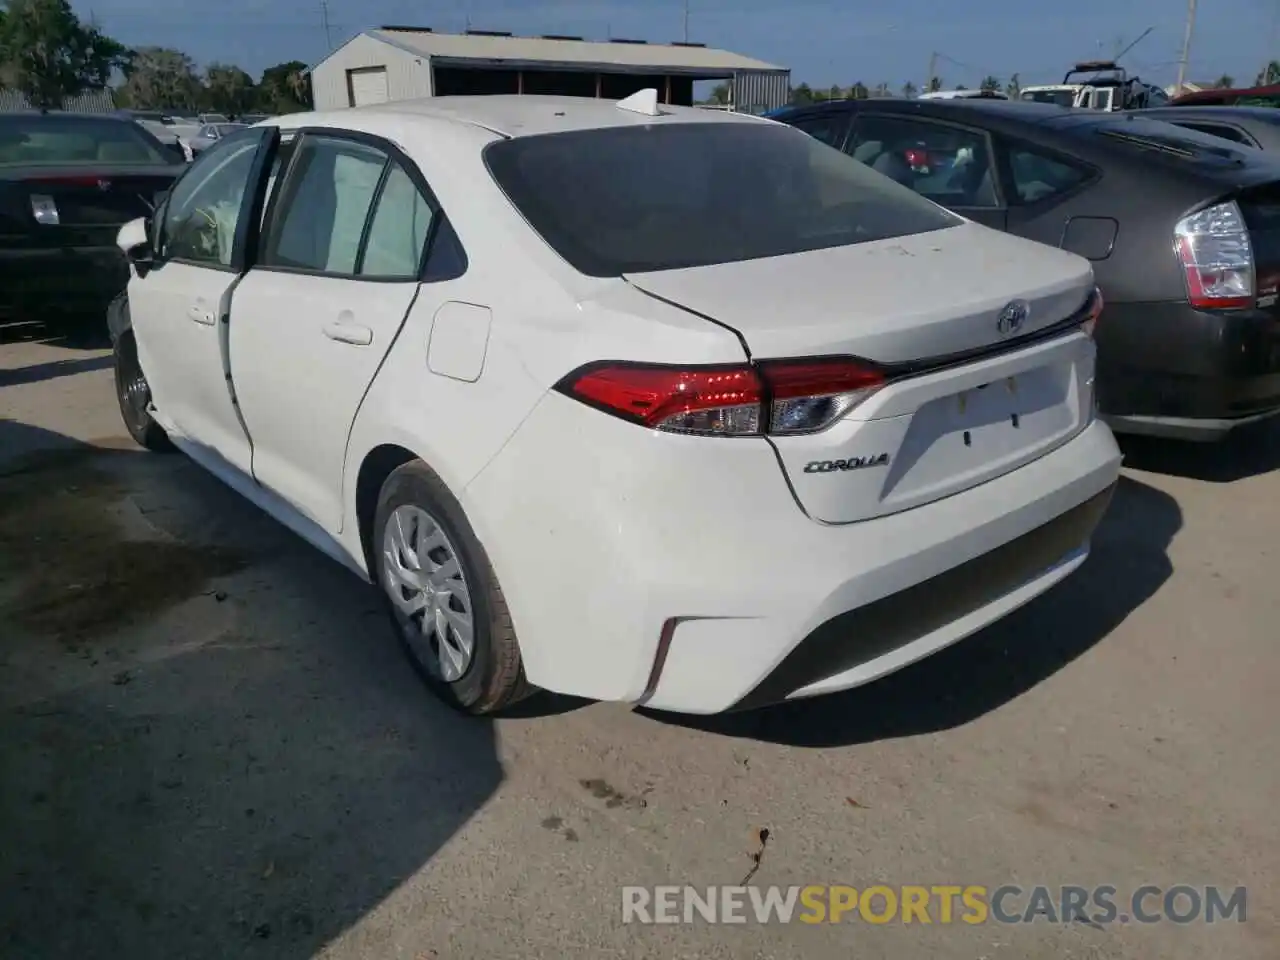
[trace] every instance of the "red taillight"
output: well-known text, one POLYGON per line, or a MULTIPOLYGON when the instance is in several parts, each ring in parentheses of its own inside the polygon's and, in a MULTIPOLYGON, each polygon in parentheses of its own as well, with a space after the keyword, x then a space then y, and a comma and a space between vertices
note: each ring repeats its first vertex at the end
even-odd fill
POLYGON ((681 366, 610 363, 592 365, 566 377, 556 389, 604 411, 660 431, 709 436, 749 436, 810 433, 825 428, 884 384, 883 374, 856 360, 835 359, 766 361, 758 365, 681 366))
POLYGON ((1184 269, 1188 299, 1193 308, 1235 309, 1252 307, 1255 301, 1254 263, 1250 237, 1239 207, 1234 201, 1226 201, 1205 209, 1182 219, 1175 227, 1174 249, 1184 269))

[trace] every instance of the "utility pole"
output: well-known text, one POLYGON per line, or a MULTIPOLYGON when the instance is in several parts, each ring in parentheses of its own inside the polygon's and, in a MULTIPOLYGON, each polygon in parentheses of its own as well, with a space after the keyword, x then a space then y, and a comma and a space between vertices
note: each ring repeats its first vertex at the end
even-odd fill
POLYGON ((331 29, 329 20, 327 0, 320 0, 323 28, 325 33, 327 52, 332 52, 333 46, 331 36, 331 29))
POLYGON ((685 0, 683 12, 683 41, 688 44, 689 41, 689 0, 685 0))
POLYGON ((1176 95, 1181 93, 1184 86, 1193 32, 1196 7, 1196 0, 1188 0, 1188 11, 1182 53, 1177 76, 1176 95))
POLYGON ((936 67, 938 56, 938 52, 932 52, 930 56, 929 63, 924 92, 929 92, 932 88, 933 81, 936 75, 936 67))

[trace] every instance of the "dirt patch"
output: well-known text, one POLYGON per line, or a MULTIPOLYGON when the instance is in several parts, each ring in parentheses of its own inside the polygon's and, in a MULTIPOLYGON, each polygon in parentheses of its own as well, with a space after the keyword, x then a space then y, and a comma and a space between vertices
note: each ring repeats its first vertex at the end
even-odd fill
POLYGON ((73 647, 203 592, 210 580, 243 569, 247 558, 226 550, 176 541, 142 523, 121 481, 101 467, 101 450, 83 449, 44 451, 7 466, 0 476, 0 622, 11 623, 29 632, 51 636, 73 647))

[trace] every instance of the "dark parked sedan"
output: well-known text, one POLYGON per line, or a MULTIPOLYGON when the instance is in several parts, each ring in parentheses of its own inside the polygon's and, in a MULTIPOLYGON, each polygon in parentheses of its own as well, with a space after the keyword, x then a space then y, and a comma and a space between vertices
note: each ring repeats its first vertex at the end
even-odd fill
POLYGON ((1155 108, 1132 112, 1134 116, 1162 121, 1263 150, 1280 152, 1280 110, 1264 107, 1204 106, 1178 106, 1155 108))
POLYGON ((1038 104, 979 100, 933 101, 876 99, 827 103, 774 115, 976 222, 1078 253, 1091 260, 1107 305, 1098 327, 1098 400, 1102 412, 1117 431, 1216 440, 1236 426, 1280 412, 1280 165, 1265 153, 1195 131, 1134 115, 1071 110, 1038 104), (920 165, 920 156, 943 160, 920 165))
POLYGON ((68 313, 103 310, 128 282, 128 267, 115 242, 120 225, 152 212, 157 194, 167 189, 186 165, 169 153, 154 137, 131 119, 97 115, 19 113, 0 116, 0 308, 10 311, 68 313))

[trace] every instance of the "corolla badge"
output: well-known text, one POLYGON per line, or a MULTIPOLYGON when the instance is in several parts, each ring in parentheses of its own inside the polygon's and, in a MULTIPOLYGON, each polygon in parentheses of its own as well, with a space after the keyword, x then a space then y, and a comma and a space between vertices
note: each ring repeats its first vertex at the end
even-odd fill
POLYGON ((1025 300, 1014 300, 1007 304, 1001 311, 997 320, 997 329, 1000 335, 1006 337, 1015 335, 1023 329, 1030 317, 1030 306, 1025 300))

